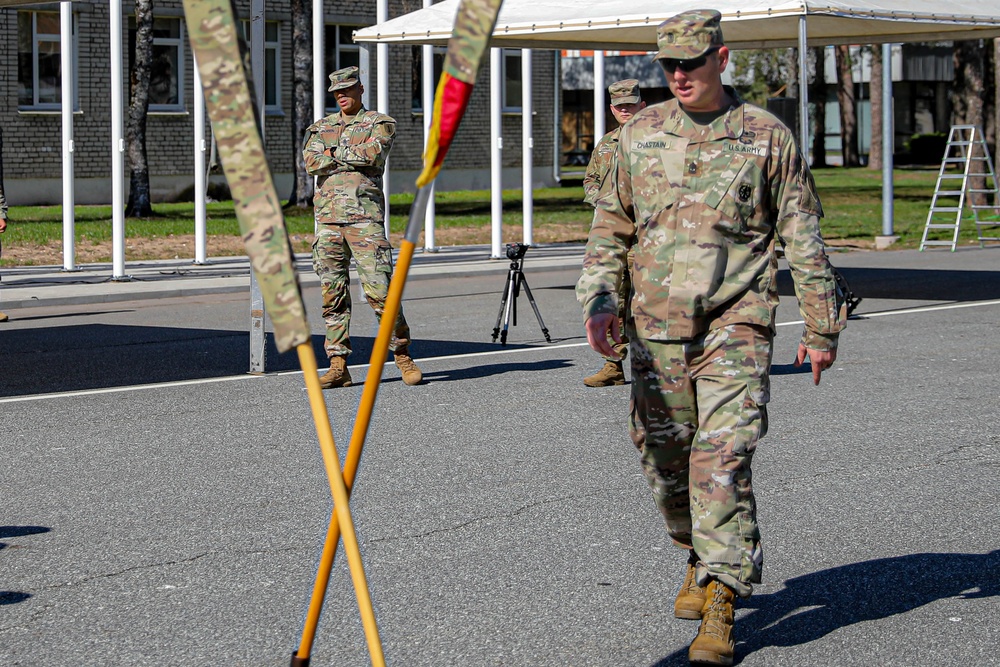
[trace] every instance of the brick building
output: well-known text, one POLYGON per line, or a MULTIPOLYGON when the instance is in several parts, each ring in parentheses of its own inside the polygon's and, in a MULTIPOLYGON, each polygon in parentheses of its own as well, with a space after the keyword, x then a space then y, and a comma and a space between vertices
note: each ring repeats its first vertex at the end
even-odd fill
MULTIPOLYGON (((57 4, 43 4, 22 8, 0 9, 0 125, 3 129, 3 162, 7 200, 14 205, 58 203, 61 199, 62 170, 59 9, 57 4)), ((180 0, 158 0, 155 5, 154 59, 147 130, 147 148, 154 202, 189 196, 194 181, 193 66, 180 0)), ((79 0, 72 3, 75 50, 74 147, 75 194, 77 204, 111 203, 111 114, 110 19, 107 1, 79 0)), ((267 0, 265 19, 265 135, 270 164, 282 197, 291 191, 293 160, 301 139, 292 135, 292 34, 290 0, 267 0)), ((390 157, 391 185, 394 191, 411 190, 422 161, 423 125, 420 92, 420 46, 389 46, 389 113, 397 120, 397 139, 390 157)), ((437 183, 440 189, 489 188, 489 61, 487 57, 465 119, 437 183)), ((536 51, 533 60, 533 181, 540 186, 556 180, 557 56, 553 51, 536 51)), ((352 31, 375 23, 376 0, 325 0, 325 72, 360 62, 360 47, 352 42, 352 31)), ((522 144, 520 50, 504 50, 503 187, 520 188, 522 144)), ((134 49, 134 6, 123 3, 124 111, 127 120, 129 69, 134 49)), ((421 0, 391 0, 390 18, 421 8, 421 0)), ((249 35, 250 1, 238 0, 239 15, 249 35)), ((375 100, 375 51, 372 47, 372 78, 368 91, 375 100)), ((443 62, 443 49, 437 49, 434 60, 443 62)), ((330 94, 326 106, 336 109, 330 94)))

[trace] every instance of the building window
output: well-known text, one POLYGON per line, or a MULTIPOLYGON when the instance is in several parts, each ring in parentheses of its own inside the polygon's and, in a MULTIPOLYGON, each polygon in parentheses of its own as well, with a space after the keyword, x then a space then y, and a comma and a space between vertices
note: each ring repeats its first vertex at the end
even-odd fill
MULTIPOLYGON (((413 113, 423 113, 422 67, 423 59, 423 47, 415 46, 412 49, 411 92, 411 109, 413 113)), ((434 74, 433 75, 435 92, 443 71, 447 47, 433 47, 434 74)))
POLYGON ((502 111, 507 112, 522 112, 522 76, 521 67, 522 59, 520 50, 510 49, 502 49, 502 64, 503 92, 502 111))
MULTIPOLYGON (((61 110, 61 87, 62 83, 61 68, 60 13, 47 12, 19 11, 17 15, 18 23, 18 107, 22 109, 61 110)), ((78 89, 76 82, 78 77, 74 76, 73 105, 74 111, 79 109, 78 89)), ((72 29, 72 47, 75 55, 77 48, 75 14, 72 29)))
MULTIPOLYGON (((183 111, 182 94, 184 83, 184 69, 181 65, 184 61, 183 42, 184 38, 182 21, 178 18, 153 18, 153 56, 151 66, 149 93, 149 111, 183 111)), ((136 30, 134 17, 129 18, 129 52, 134 55, 136 43, 136 30)), ((134 60, 130 65, 130 81, 132 77, 131 70, 134 66, 134 60)))
MULTIPOLYGON (((326 25, 324 34, 325 44, 325 52, 324 63, 327 75, 337 70, 350 66, 360 66, 360 48, 353 43, 353 32, 357 26, 335 25, 326 25)), ((327 91, 325 98, 325 107, 328 112, 339 110, 333 92, 327 91)))
MULTIPOLYGON (((264 95, 265 111, 271 113, 281 113, 280 96, 280 24, 276 21, 266 21, 264 28, 264 95)), ((251 23, 247 21, 242 21, 244 36, 249 47, 251 41, 251 23)))

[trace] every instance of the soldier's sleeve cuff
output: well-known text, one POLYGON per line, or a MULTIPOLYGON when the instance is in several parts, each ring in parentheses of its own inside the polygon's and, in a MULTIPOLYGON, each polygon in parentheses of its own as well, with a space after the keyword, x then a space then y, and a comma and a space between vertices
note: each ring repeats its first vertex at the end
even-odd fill
POLYGON ((595 315, 602 314, 618 315, 618 308, 613 295, 599 295, 590 300, 584 307, 583 312, 585 322, 595 315))
POLYGON ((829 351, 837 348, 839 339, 839 333, 829 334, 823 334, 807 330, 804 330, 801 342, 806 348, 821 351, 829 351))

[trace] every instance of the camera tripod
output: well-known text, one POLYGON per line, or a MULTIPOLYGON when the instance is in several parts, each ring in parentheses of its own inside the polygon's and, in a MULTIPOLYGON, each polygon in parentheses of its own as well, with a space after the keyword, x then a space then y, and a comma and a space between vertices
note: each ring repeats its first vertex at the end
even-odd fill
POLYGON ((523 257, 527 247, 519 244, 507 246, 507 255, 511 261, 496 323, 492 335, 493 342, 496 342, 499 335, 502 346, 506 344, 509 324, 517 325, 516 306, 516 300, 523 286, 546 341, 551 342, 549 331, 545 326, 537 306, 522 270, 523 257), (501 320, 503 325, 501 330, 501 320))

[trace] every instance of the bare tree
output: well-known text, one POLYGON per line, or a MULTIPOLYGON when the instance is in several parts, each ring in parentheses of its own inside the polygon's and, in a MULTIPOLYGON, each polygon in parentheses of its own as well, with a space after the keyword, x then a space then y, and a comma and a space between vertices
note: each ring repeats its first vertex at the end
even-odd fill
POLYGON ((883 66, 882 49, 880 45, 871 45, 871 56, 870 98, 871 104, 871 141, 869 151, 868 168, 876 170, 881 170, 883 163, 882 137, 884 129, 882 125, 883 99, 882 91, 883 81, 883 66))
MULTIPOLYGON (((313 121, 312 99, 313 93, 312 74, 313 62, 312 53, 311 0, 291 0, 292 18, 292 51, 293 97, 292 115, 293 187, 288 202, 288 206, 308 207, 312 205, 314 185, 313 179, 306 171, 301 149, 306 130, 313 121)), ((317 63, 316 66, 322 67, 324 63, 317 63)))
POLYGON ((839 45, 835 47, 837 78, 837 94, 840 110, 843 167, 855 167, 860 165, 857 144, 857 123, 854 86, 849 48, 847 45, 839 45))
POLYGON ((153 0, 135 0, 135 17, 136 25, 134 62, 131 69, 130 84, 130 99, 128 117, 126 127, 127 155, 130 172, 130 190, 125 215, 133 217, 149 217, 153 215, 151 204, 149 173, 146 145, 146 126, 149 102, 149 93, 153 55, 153 0))
POLYGON ((811 168, 823 168, 827 166, 825 143, 826 101, 827 90, 824 74, 824 47, 815 47, 811 49, 814 68, 814 75, 809 90, 809 99, 814 100, 814 110, 813 114, 814 126, 812 160, 811 168))
MULTIPOLYGON (((954 57, 955 81, 950 93, 952 108, 952 125, 973 125, 982 131, 984 124, 983 102, 984 90, 984 59, 983 46, 980 40, 955 41, 954 57)), ((985 177, 975 177, 970 180, 969 202, 973 205, 985 205, 986 199, 984 192, 977 192, 985 187, 985 177)))

